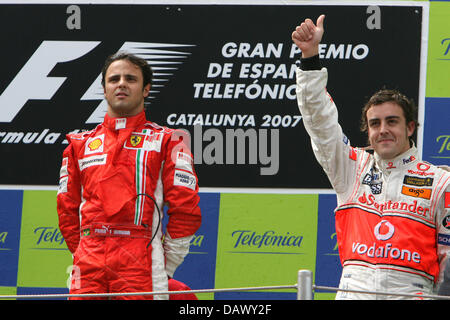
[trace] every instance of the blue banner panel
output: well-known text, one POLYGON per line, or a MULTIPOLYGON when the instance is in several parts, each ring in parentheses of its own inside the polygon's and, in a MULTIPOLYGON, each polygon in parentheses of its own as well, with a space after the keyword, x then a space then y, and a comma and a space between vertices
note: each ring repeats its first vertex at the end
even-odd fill
POLYGON ((426 98, 425 103, 424 135, 423 152, 423 159, 436 165, 450 165, 450 98, 426 98))
POLYGON ((0 190, 0 262, 0 286, 6 286, 15 287, 17 284, 17 276, 21 225, 22 209, 23 191, 19 190, 0 190))
POLYGON ((293 293, 287 292, 250 292, 252 291, 246 292, 220 292, 215 294, 215 299, 218 300, 296 300, 297 294, 293 288, 293 293))
POLYGON ((220 202, 220 193, 200 193, 200 201, 199 205, 202 213, 202 225, 192 239, 189 253, 185 258, 184 262, 178 267, 174 275, 175 280, 183 282, 193 289, 209 289, 214 288, 215 281, 216 255, 218 227, 218 221, 220 202))
MULTIPOLYGON (((66 288, 51 288, 31 287, 17 287, 17 294, 20 295, 38 295, 59 294, 68 294, 70 289, 66 288)), ((50 298, 46 297, 41 298, 35 297, 37 298, 30 298, 16 299, 19 300, 28 300, 32 299, 33 300, 67 300, 67 298, 66 297, 56 298, 50 298)))
POLYGON ((315 281, 316 285, 323 286, 338 287, 342 269, 341 263, 339 257, 335 227, 335 221, 334 210, 337 205, 336 195, 332 194, 319 194, 318 215, 317 249, 317 258, 315 276, 315 281))

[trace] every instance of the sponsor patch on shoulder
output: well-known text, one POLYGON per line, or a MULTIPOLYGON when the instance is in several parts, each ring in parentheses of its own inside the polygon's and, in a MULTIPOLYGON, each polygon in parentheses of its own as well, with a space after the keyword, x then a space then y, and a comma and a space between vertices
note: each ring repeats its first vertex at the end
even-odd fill
POLYGON ((68 175, 68 157, 64 157, 62 160, 62 164, 60 170, 60 178, 64 177, 64 176, 68 175))
POLYGON ((357 159, 357 152, 355 148, 351 147, 349 149, 349 158, 352 160, 356 161, 357 159))
POLYGON ((189 188, 193 190, 195 190, 196 186, 196 179, 194 175, 180 170, 175 170, 174 177, 174 186, 181 186, 189 188))
POLYGON ((175 166, 176 169, 182 169, 188 171, 192 173, 193 171, 192 166, 193 160, 189 154, 182 152, 177 152, 177 154, 175 166))
POLYGON ((58 195, 62 193, 66 193, 67 191, 68 177, 67 175, 59 179, 59 184, 57 192, 58 195))
POLYGON ((343 135, 343 142, 346 146, 347 145, 349 144, 349 140, 347 136, 345 135, 343 135))
POLYGON ((442 226, 447 229, 450 230, 450 215, 447 215, 442 221, 442 226))

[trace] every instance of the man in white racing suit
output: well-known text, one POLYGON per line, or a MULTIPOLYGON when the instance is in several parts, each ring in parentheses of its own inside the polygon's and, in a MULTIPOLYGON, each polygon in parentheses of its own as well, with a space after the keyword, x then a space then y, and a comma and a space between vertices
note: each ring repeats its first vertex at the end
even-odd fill
POLYGON ((321 15, 315 24, 308 18, 292 32, 292 39, 302 52, 301 64, 297 72, 297 97, 305 128, 310 136, 315 156, 327 175, 337 195, 337 207, 335 211, 335 219, 339 253, 343 269, 337 299, 409 299, 423 295, 450 295, 450 173, 422 160, 411 138, 418 124, 414 119, 413 103, 399 92, 391 90, 380 90, 370 99, 363 110, 362 123, 373 153, 364 148, 353 148, 338 123, 338 113, 335 105, 327 91, 327 69, 321 67, 318 52, 318 47, 324 31, 323 24, 325 16, 321 15), (403 296, 351 292, 350 290, 372 291, 410 294, 403 296))

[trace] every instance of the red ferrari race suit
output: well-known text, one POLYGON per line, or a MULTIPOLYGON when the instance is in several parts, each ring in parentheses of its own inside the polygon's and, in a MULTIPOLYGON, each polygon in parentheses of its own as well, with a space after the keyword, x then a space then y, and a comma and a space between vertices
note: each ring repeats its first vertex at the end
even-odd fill
MULTIPOLYGON (((64 150, 57 199, 57 208, 60 230, 74 258, 70 294, 90 293, 110 293, 168 291, 168 280, 189 251, 190 240, 201 224, 197 178, 193 165, 192 155, 183 140, 183 135, 178 132, 145 120, 145 111, 135 116, 126 118, 111 118, 105 114, 104 122, 91 131, 68 135, 69 146, 64 150), (163 204, 167 204, 169 217, 166 232, 163 239, 161 224, 163 212, 163 204)), ((151 295, 122 297, 126 298, 153 299, 151 295)), ((168 295, 155 295, 155 299, 168 299, 168 295)))
MULTIPOLYGON (((340 289, 377 291, 413 294, 443 294, 450 295, 450 185, 450 173, 419 159, 418 150, 414 146, 404 153, 393 159, 387 161, 361 148, 353 148, 339 125, 336 106, 326 90, 327 78, 327 69, 315 70, 303 70, 299 68, 297 72, 297 98, 304 125, 311 139, 314 154, 327 175, 337 195, 337 207, 335 211, 335 220, 339 254, 343 269, 340 284, 340 289)), ((335 299, 388 299, 403 298, 397 296, 375 295, 339 291, 335 299)))
MULTIPOLYGON (((192 289, 184 283, 180 281, 173 279, 169 279, 168 287, 169 291, 189 291, 192 289)), ((198 300, 197 296, 193 293, 176 293, 174 294, 170 294, 169 299, 170 300, 198 300)))

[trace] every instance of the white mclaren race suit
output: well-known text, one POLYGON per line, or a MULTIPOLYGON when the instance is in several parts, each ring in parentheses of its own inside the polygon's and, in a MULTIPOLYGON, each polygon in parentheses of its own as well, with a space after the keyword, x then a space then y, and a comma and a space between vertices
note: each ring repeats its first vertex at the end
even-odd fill
MULTIPOLYGON (((441 294, 450 295, 449 285, 450 281, 450 173, 419 159, 418 150, 414 147, 396 158, 386 161, 362 149, 352 147, 338 123, 338 114, 335 104, 326 91, 327 77, 327 68, 309 71, 297 70, 297 96, 299 108, 303 117, 304 125, 311 138, 313 150, 318 161, 327 175, 337 195, 337 207, 335 211, 335 219, 339 253, 343 269, 340 284, 341 289, 379 291, 396 293, 421 294, 441 294)), ((339 291, 335 299, 393 299, 401 297, 393 296, 364 294, 339 291)))

